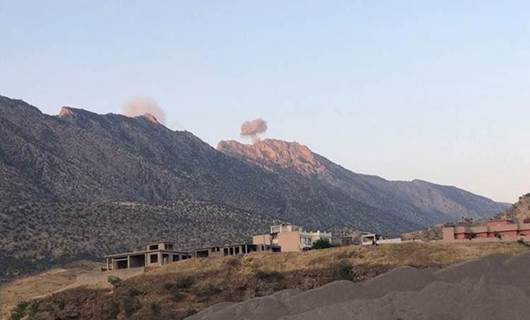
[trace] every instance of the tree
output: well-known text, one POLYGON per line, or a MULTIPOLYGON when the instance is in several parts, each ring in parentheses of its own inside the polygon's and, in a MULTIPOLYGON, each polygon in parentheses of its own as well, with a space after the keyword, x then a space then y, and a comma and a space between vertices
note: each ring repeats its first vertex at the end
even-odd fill
POLYGON ((107 282, 110 283, 113 287, 117 287, 121 285, 122 281, 119 277, 110 275, 109 277, 108 275, 107 282))
POLYGON ((312 249, 324 249, 333 247, 333 245, 328 241, 330 240, 324 239, 320 239, 312 243, 312 249))

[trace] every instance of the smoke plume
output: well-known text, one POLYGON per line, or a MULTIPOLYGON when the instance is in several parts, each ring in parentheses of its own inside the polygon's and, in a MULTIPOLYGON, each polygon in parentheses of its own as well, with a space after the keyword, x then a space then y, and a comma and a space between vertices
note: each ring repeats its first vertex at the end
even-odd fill
POLYGON ((163 110, 154 99, 147 97, 137 97, 126 103, 122 108, 122 114, 131 117, 141 116, 147 114, 154 116, 159 123, 165 124, 166 120, 165 112, 163 110))
POLYGON ((246 121, 241 125, 240 134, 242 137, 246 137, 250 138, 254 142, 259 141, 259 135, 266 132, 268 128, 267 126, 267 122, 264 120, 260 118, 250 121, 246 121))

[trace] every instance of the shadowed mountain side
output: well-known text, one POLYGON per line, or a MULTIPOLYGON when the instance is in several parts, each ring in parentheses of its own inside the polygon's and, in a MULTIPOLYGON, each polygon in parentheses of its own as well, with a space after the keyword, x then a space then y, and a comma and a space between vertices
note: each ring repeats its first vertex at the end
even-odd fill
POLYGON ((219 152, 188 132, 173 131, 144 117, 131 118, 115 114, 99 115, 83 110, 63 107, 59 116, 48 116, 24 102, 1 97, 0 105, 0 133, 4 138, 0 142, 0 169, 9 173, 9 180, 3 179, 0 185, 0 193, 5 195, 1 205, 18 204, 21 198, 36 201, 92 201, 106 200, 154 202, 187 198, 212 201, 249 210, 258 214, 271 215, 310 227, 321 228, 337 225, 350 225, 357 228, 390 231, 417 227, 418 223, 405 221, 391 208, 375 208, 347 195, 312 181, 286 178, 257 166, 219 152))

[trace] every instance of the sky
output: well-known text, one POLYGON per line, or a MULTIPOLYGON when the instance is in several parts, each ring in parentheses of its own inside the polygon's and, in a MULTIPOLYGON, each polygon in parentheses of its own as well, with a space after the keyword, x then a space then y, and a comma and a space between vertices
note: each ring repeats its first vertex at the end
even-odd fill
POLYGON ((79 107, 98 113, 118 113, 126 102, 137 96, 153 99, 165 110, 169 129, 190 131, 213 146, 223 139, 240 139, 239 128, 242 122, 260 117, 267 120, 269 129, 264 137, 300 142, 354 172, 373 174, 392 180, 420 179, 459 187, 500 201, 515 202, 520 195, 530 192, 530 25, 530 2, 526 1, 148 1, 0 1, 0 95, 22 99, 38 107, 47 114, 57 114, 61 106, 79 107))

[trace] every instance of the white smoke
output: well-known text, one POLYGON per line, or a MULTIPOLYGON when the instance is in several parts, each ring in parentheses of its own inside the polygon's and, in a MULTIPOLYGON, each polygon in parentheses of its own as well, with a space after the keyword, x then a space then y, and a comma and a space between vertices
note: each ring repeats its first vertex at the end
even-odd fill
POLYGON ((147 97, 136 97, 125 104, 122 108, 121 114, 131 117, 135 117, 145 115, 150 115, 154 116, 159 123, 164 124, 166 123, 166 116, 163 110, 154 99, 147 97))

